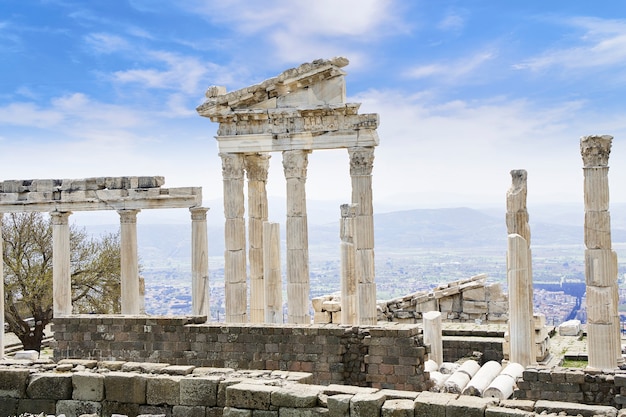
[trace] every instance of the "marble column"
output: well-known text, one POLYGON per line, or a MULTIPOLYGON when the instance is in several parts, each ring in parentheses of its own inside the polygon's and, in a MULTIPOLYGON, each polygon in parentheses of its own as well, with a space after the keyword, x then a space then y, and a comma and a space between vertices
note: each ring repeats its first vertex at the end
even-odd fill
POLYGON ((584 202, 585 218, 584 231, 587 305, 588 359, 588 367, 597 369, 614 368, 623 363, 621 352, 620 329, 618 310, 617 255, 612 249, 610 224, 608 175, 608 161, 613 137, 608 135, 602 136, 585 136, 580 139, 580 148, 583 161, 584 185, 584 202))
POLYGON ((306 193, 305 189, 309 151, 303 150, 289 150, 283 152, 283 160, 284 174, 286 179, 287 193, 286 245, 287 249, 287 288, 288 322, 295 324, 309 324, 311 320, 309 310, 309 297, 310 286, 309 277, 308 235, 306 204, 306 193))
POLYGON ((528 243, 520 234, 509 234, 507 252, 507 277, 509 292, 509 313, 510 361, 526 366, 530 365, 535 362, 534 348, 530 334, 534 333, 533 316, 527 317, 529 301, 533 297, 528 284, 529 276, 528 243))
POLYGON ((442 329, 442 325, 441 312, 437 311, 430 311, 423 314, 423 321, 424 343, 430 346, 430 351, 429 358, 436 362, 439 367, 443 364, 443 352, 442 329))
POLYGON ((128 209, 117 210, 120 216, 121 262, 121 314, 135 315, 140 314, 141 306, 138 266, 137 237, 137 224, 136 226, 137 215, 140 210, 128 209))
POLYGON ((4 334, 4 327, 5 323, 4 312, 5 307, 4 304, 5 299, 4 294, 4 272, 3 268, 4 264, 3 253, 3 240, 1 231, 2 229, 3 213, 0 212, 0 312, 3 312, 0 315, 0 360, 4 359, 4 347, 5 343, 4 334))
POLYGON ((266 188, 270 154, 246 154, 244 160, 248 183, 248 249, 250 276, 250 323, 263 323, 265 319, 263 253, 263 224, 268 218, 268 204, 266 188))
POLYGON ((245 208, 244 191, 244 154, 228 153, 220 153, 222 165, 225 225, 225 268, 224 272, 225 288, 225 322, 230 323, 242 323, 247 322, 247 275, 246 252, 246 231, 244 217, 245 208))
POLYGON ((355 238, 356 252, 355 267, 358 284, 358 323, 362 325, 371 325, 377 323, 376 287, 375 280, 374 246, 373 202, 372 187, 372 173, 374 157, 374 147, 355 147, 348 149, 350 160, 350 170, 352 186, 352 203, 358 206, 355 221, 355 238))
POLYGON ((72 314, 71 288, 70 249, 70 231, 68 219, 72 212, 51 212, 53 239, 53 316, 58 317, 72 314))
POLYGON ((209 301, 208 253, 207 219, 206 218, 208 208, 200 207, 193 207, 188 210, 190 210, 192 222, 191 242, 192 284, 192 315, 206 316, 210 320, 209 301))
POLYGON ((341 281, 341 324, 346 325, 354 325, 358 324, 358 301, 357 282, 355 270, 355 262, 356 252, 354 240, 354 225, 357 209, 356 205, 350 204, 342 204, 341 209, 340 231, 341 281))
MULTIPOLYGON (((526 204, 527 196, 527 170, 513 170, 510 172, 512 179, 512 184, 507 193, 506 200, 507 206, 506 219, 507 231, 509 235, 518 234, 524 241, 526 246, 512 245, 517 250, 523 250, 528 252, 523 256, 527 263, 522 274, 513 270, 507 277, 513 280, 525 280, 521 282, 508 282, 509 292, 522 286, 527 286, 523 293, 509 298, 509 329, 510 345, 518 345, 525 346, 529 342, 533 353, 535 346, 535 337, 532 268, 532 255, 530 247, 530 236, 529 217, 526 204), (512 329, 528 330, 528 333, 515 333, 512 329), (513 302, 521 301, 526 304, 522 305, 513 305, 513 302), (520 321, 528 321, 528 323, 520 323, 520 321)), ((530 354, 530 363, 524 365, 536 364, 535 354, 530 354)), ((517 260, 520 255, 511 255, 517 260)), ((514 362, 518 360, 510 359, 514 362)))
POLYGON ((279 223, 263 222, 263 246, 264 298, 265 306, 264 315, 265 323, 278 324, 283 324, 282 291, 282 284, 280 254, 280 227, 279 223))

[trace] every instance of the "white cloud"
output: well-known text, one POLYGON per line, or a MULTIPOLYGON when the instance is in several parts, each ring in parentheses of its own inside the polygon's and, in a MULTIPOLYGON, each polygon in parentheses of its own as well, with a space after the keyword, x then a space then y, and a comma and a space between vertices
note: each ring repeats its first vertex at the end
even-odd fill
POLYGON ((496 58, 498 52, 491 50, 485 50, 470 56, 463 57, 455 61, 435 63, 413 67, 405 72, 405 76, 409 78, 418 79, 432 77, 437 77, 444 81, 449 82, 456 81, 460 78, 464 78, 474 74, 486 64, 496 58))
POLYGON ((579 37, 578 45, 574 46, 558 48, 552 48, 539 55, 514 65, 514 69, 527 69, 533 71, 540 71, 555 67, 559 67, 567 70, 604 68, 618 66, 620 70, 624 68, 626 61, 626 21, 620 20, 605 20, 594 18, 574 18, 563 23, 583 30, 583 34, 579 37))
POLYGON ((465 27, 466 17, 467 12, 459 10, 455 10, 453 11, 449 11, 444 18, 436 25, 440 30, 447 31, 459 32, 465 27))
POLYGON ((109 54, 121 51, 127 50, 130 48, 130 44, 123 38, 117 35, 105 33, 91 33, 84 37, 86 43, 90 49, 97 53, 105 54, 109 54))

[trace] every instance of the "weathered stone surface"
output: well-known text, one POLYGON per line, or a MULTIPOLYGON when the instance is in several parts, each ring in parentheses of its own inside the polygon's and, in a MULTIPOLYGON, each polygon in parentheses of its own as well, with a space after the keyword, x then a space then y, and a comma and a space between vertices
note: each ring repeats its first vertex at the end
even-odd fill
POLYGON ((277 390, 277 387, 263 385, 259 384, 240 383, 226 388, 226 406, 230 407, 239 408, 254 409, 269 410, 271 402, 271 394, 277 390))
POLYGON ((40 373, 32 376, 30 380, 26 391, 29 397, 33 399, 67 400, 72 398, 72 375, 68 373, 59 374, 47 373, 40 373))
POLYGON ((179 383, 180 389, 180 404, 187 406, 205 406, 212 407, 217 404, 217 394, 219 383, 222 378, 218 376, 204 376, 200 377, 190 377, 181 379, 179 383))
POLYGON ((102 407, 100 402, 90 401, 64 400, 59 400, 56 405, 56 415, 65 415, 69 417, 78 416, 89 414, 101 415, 102 407))
POLYGON ((72 375, 72 400, 91 401, 100 401, 104 399, 104 375, 98 373, 88 372, 79 372, 72 375))
POLYGON ((414 417, 414 401, 406 399, 394 399, 385 401, 381 408, 381 417, 414 417))
POLYGON ((29 375, 30 374, 28 369, 15 369, 12 368, 8 369, 0 369, 0 397, 21 398, 25 397, 26 388, 29 375))
POLYGON ((13 416, 17 414, 17 409, 19 400, 16 398, 0 397, 0 415, 5 416, 13 416))
POLYGON ((51 399, 20 399, 18 405, 17 411, 18 415, 27 414, 38 414, 42 413, 46 415, 54 415, 56 412, 56 401, 51 399))
POLYGON ((379 415, 382 406, 386 399, 386 397, 380 391, 372 394, 355 394, 350 401, 350 415, 379 415))
POLYGON ((206 417, 206 407, 200 406, 185 406, 180 405, 172 407, 172 417, 206 417))
POLYGON ((139 404, 133 403, 111 401, 106 400, 102 402, 102 416, 113 416, 113 414, 116 414, 124 416, 136 416, 140 414, 139 409, 139 404))
POLYGON ((415 417, 446 417, 446 409, 448 404, 458 398, 458 395, 446 393, 435 393, 424 391, 419 394, 415 401, 415 417))
POLYGON ((252 417, 252 410, 246 409, 241 409, 230 407, 226 406, 228 407, 224 407, 223 412, 223 417, 252 417))
POLYGON ((171 405, 180 405, 180 387, 179 383, 182 377, 170 376, 157 376, 153 377, 147 378, 146 385, 146 403, 150 405, 160 405, 164 404, 171 405))
POLYGON ((113 402, 140 404, 146 404, 146 378, 140 375, 127 373, 112 372, 105 376, 105 396, 106 400, 113 402))
POLYGON ((318 395, 322 392, 323 387, 302 385, 295 385, 290 387, 280 388, 271 393, 271 405, 277 407, 300 408, 307 408, 316 407, 318 395))
POLYGON ((599 406, 564 402, 540 400, 536 402, 535 407, 535 412, 538 413, 557 413, 556 414, 564 412, 568 415, 580 415, 584 417, 604 416, 611 417, 616 417, 618 409, 608 406, 599 406))
POLYGON ((279 417, 311 417, 328 416, 331 414, 327 408, 319 407, 313 408, 281 408, 279 411, 279 417))
POLYGON ((485 417, 528 417, 535 416, 534 412, 519 409, 500 407, 493 407, 489 406, 485 411, 485 417))
POLYGON ((354 395, 348 394, 337 394, 328 397, 327 401, 327 405, 329 412, 329 417, 348 417, 350 414, 350 401, 354 395))
POLYGON ((483 398, 461 395, 455 400, 448 403, 446 410, 446 417, 484 417, 487 406, 496 404, 499 402, 491 398, 483 398))

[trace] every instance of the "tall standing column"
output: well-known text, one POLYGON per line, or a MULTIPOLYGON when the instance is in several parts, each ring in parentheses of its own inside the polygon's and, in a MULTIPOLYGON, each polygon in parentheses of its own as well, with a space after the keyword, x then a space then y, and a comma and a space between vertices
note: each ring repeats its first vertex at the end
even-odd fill
POLYGON ((210 320, 209 301, 208 268, 208 247, 207 224, 206 215, 209 208, 199 207, 190 208, 192 223, 192 235, 191 239, 192 245, 191 261, 192 265, 192 314, 196 315, 205 316, 210 320))
POLYGON ((588 347, 588 367, 602 369, 616 367, 623 362, 621 354, 620 333, 620 325, 618 312, 617 255, 611 248, 608 175, 608 161, 613 137, 608 135, 602 136, 588 136, 580 138, 580 148, 583 161, 585 223, 584 227, 586 278, 588 347))
POLYGON ((137 238, 137 230, 136 221, 139 210, 129 209, 118 210, 120 218, 121 252, 120 256, 121 260, 121 314, 140 314, 141 307, 138 265, 137 238))
POLYGON ((0 212, 0 313, 0 360, 4 359, 4 327, 5 323, 4 314, 4 269, 3 271, 4 262, 3 253, 4 255, 3 246, 3 240, 1 231, 2 229, 3 214, 4 213, 0 212))
POLYGON ((512 184, 507 193, 507 204, 506 223, 509 236, 516 234, 522 238, 523 242, 519 239, 511 241, 510 250, 526 251, 526 254, 510 254, 508 258, 515 262, 520 262, 525 258, 526 264, 522 270, 512 270, 507 274, 509 293, 523 289, 521 294, 513 294, 509 298, 509 333, 511 349, 522 353, 522 358, 511 356, 511 361, 520 363, 525 366, 536 363, 534 352, 535 343, 532 271, 532 259, 530 245, 530 236, 529 217, 526 205, 527 193, 527 170, 514 170, 510 172, 512 179, 512 184), (531 354, 527 359, 526 346, 532 347, 527 351, 531 354), (529 363, 523 363, 519 360, 529 361, 529 363))
POLYGON ((302 150, 283 151, 283 164, 287 185, 287 209, 286 232, 287 260, 287 280, 288 322, 296 324, 310 324, 309 301, 310 284, 309 279, 308 235, 306 204, 306 192, 305 188, 309 151, 302 150))
POLYGON ((244 217, 245 208, 244 191, 244 154, 228 153, 220 153, 222 164, 225 224, 225 269, 224 273, 225 285, 225 319, 227 323, 243 323, 247 321, 247 279, 246 256, 246 233, 244 217))
POLYGON ((245 168, 248 180, 248 229, 249 233, 248 242, 249 246, 250 280, 250 322, 255 323, 263 323, 265 318, 263 254, 263 224, 268 218, 268 204, 266 186, 270 156, 266 154, 247 154, 245 158, 245 168))
POLYGON ((357 282, 355 270, 355 262, 356 252, 354 240, 354 225, 357 208, 355 204, 342 204, 341 209, 340 231, 341 277, 341 324, 346 325, 354 325, 358 324, 358 301, 357 282))
POLYGON ((282 287, 280 255, 280 224, 271 222, 263 222, 263 251, 264 277, 265 323, 283 324, 282 287))
POLYGON ((372 173, 374 157, 374 147, 355 147, 348 149, 350 160, 350 171, 352 182, 352 203, 357 205, 357 211, 355 220, 356 270, 358 285, 358 323, 364 325, 376 324, 377 320, 376 289, 375 279, 374 246, 373 204, 372 185, 372 173))
POLYGON ((534 330, 532 316, 527 318, 529 300, 533 297, 528 284, 529 274, 528 245, 526 240, 518 234, 509 234, 507 250, 507 278, 509 290, 509 315, 510 361, 526 366, 534 363, 534 347, 529 336, 534 330))
POLYGON ((72 314, 71 289, 70 250, 70 231, 68 219, 72 212, 51 212, 53 239, 53 316, 58 317, 72 314))

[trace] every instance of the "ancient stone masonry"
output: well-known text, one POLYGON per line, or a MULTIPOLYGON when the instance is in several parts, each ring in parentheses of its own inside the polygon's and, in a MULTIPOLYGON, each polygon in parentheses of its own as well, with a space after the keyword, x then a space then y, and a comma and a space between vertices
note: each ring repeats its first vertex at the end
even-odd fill
POLYGON ((355 320, 359 324, 376 324, 376 289, 374 281, 374 254, 372 188, 372 172, 375 146, 379 143, 377 132, 378 114, 358 114, 359 104, 346 102, 345 72, 341 69, 349 63, 346 58, 339 57, 328 60, 317 60, 286 71, 261 83, 232 92, 226 92, 225 87, 212 86, 207 90, 205 102, 197 108, 198 113, 219 124, 217 138, 223 169, 225 226, 225 302, 227 322, 247 322, 247 274, 244 187, 244 171, 248 177, 250 291, 250 320, 255 323, 262 320, 263 292, 263 255, 262 222, 267 220, 267 199, 265 190, 270 152, 281 152, 287 192, 286 247, 288 323, 310 324, 309 301, 309 268, 306 187, 308 154, 316 150, 344 148, 349 152, 352 187, 351 201, 355 211, 353 276, 357 283, 354 312, 346 315, 346 320, 355 320))
POLYGON ((588 321, 587 325, 589 352, 589 367, 601 369, 614 368, 623 362, 620 339, 620 322, 618 312, 617 255, 612 249, 610 223, 608 177, 608 161, 613 137, 608 135, 581 137, 580 148, 583 161, 585 224, 584 228, 587 307, 588 321))
MULTIPOLYGON (((163 188, 164 178, 159 176, 138 177, 101 177, 74 179, 7 180, 0 182, 0 214, 18 212, 47 212, 51 215, 53 235, 53 313, 55 318, 72 313, 70 268, 69 217, 74 211, 116 210, 120 215, 121 261, 121 285, 122 289, 121 310, 123 314, 140 314, 142 310, 137 254, 137 214, 143 209, 176 208, 189 208, 192 216, 192 259, 194 314, 203 315, 208 311, 208 268, 206 222, 206 209, 200 207, 202 203, 201 187, 163 188)), ((0 297, 0 311, 3 311, 4 297, 0 297)), ((0 328, 4 327, 4 317, 0 314, 0 328)), ((3 341, 0 337, 0 350, 3 350, 3 341)))

